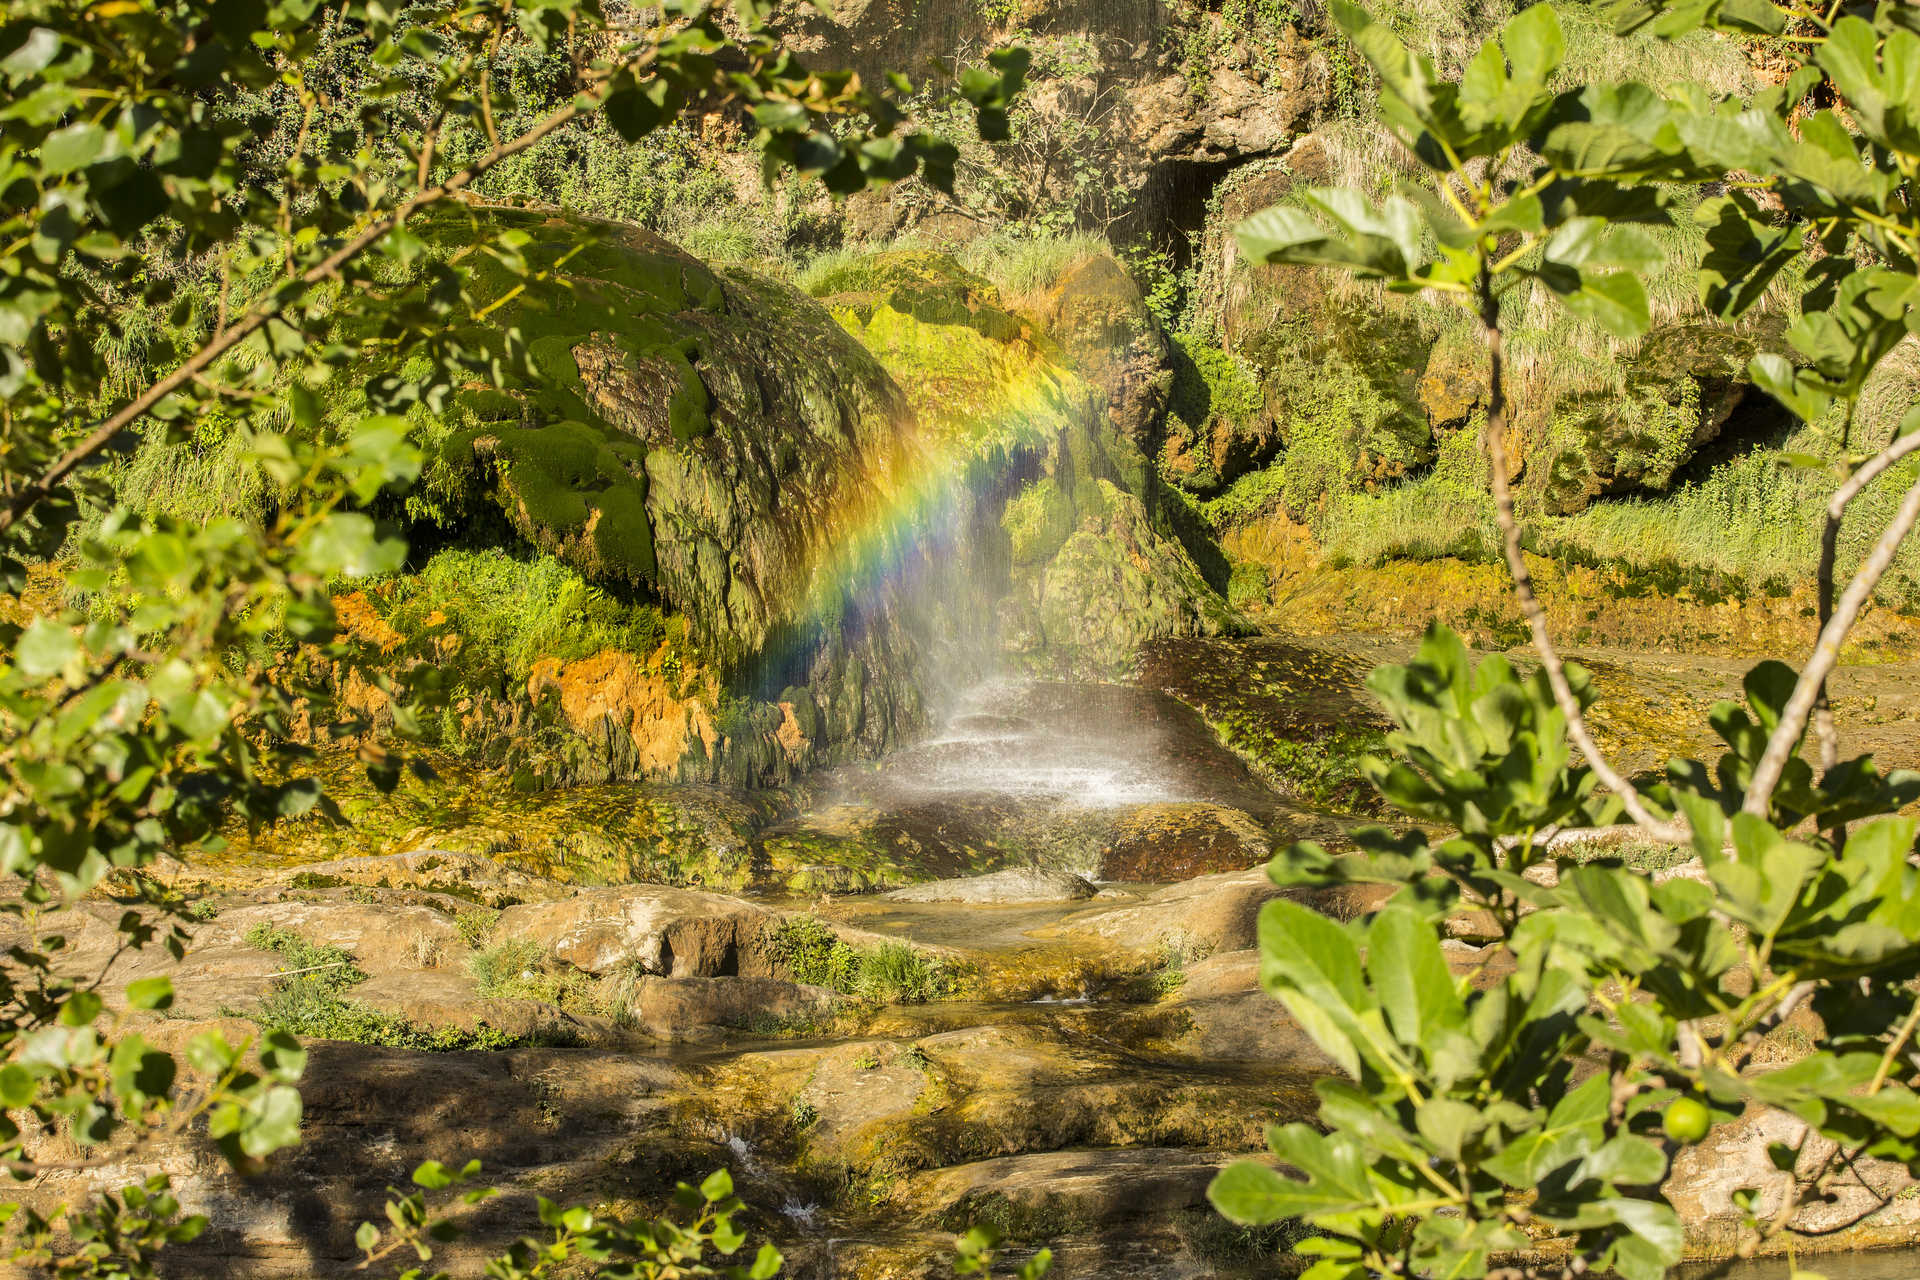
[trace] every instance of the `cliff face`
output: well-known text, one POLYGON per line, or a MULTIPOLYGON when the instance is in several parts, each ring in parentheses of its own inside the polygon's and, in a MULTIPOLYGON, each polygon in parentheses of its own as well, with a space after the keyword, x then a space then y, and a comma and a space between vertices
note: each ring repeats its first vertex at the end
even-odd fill
MULTIPOLYGON (((1123 209, 1142 228, 1170 219, 1195 226, 1213 181, 1236 164, 1281 152, 1337 99, 1326 51, 1291 22, 1268 23, 1250 13, 1229 19, 1203 4, 1145 0, 843 0, 827 14, 799 5, 789 17, 788 43, 814 66, 846 66, 869 78, 903 70, 918 83, 933 84, 998 44, 1018 42, 1033 50, 1036 66, 1023 104, 1030 136, 1054 140, 1062 154, 1041 164, 1093 166, 1109 186, 1103 207, 1123 209)), ((898 192, 855 199, 848 218, 855 231, 891 232, 930 213, 910 196, 898 192)), ((1063 176, 1044 178, 1058 189, 1063 176)))
POLYGON ((1106 258, 1075 263, 1030 317, 1005 308, 994 287, 940 254, 897 252, 856 259, 817 288, 821 299, 744 271, 711 269, 648 231, 556 214, 477 207, 433 225, 441 249, 455 253, 479 222, 509 222, 528 237, 521 251, 548 271, 532 285, 485 298, 466 342, 503 353, 505 389, 462 392, 441 428, 433 540, 466 555, 488 543, 572 577, 579 610, 558 606, 558 630, 522 627, 523 640, 482 649, 476 619, 449 616, 477 595, 396 581, 341 602, 357 633, 401 665, 433 665, 459 698, 441 727, 442 744, 567 780, 670 778, 766 786, 822 764, 880 754, 925 726, 930 680, 964 678, 1008 645, 1025 665, 1069 674, 1118 675, 1148 637, 1226 629, 1232 618, 1179 545, 1153 520, 1155 449, 1166 397, 1166 347, 1133 284, 1106 258))

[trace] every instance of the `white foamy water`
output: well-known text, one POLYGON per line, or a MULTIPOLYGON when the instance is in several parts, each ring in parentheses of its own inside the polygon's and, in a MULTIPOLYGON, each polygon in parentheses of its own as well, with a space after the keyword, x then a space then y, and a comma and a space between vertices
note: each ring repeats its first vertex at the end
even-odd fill
POLYGON ((887 789, 899 795, 986 795, 1060 802, 1090 809, 1115 808, 1187 798, 1169 776, 1156 727, 1125 715, 1098 686, 1075 686, 996 680, 974 686, 960 695, 937 735, 891 756, 883 767, 887 789))

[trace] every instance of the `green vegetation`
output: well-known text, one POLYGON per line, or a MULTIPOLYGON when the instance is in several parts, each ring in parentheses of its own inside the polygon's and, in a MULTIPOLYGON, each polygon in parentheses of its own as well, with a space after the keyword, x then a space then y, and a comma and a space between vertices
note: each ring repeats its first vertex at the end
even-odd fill
MULTIPOLYGON (((1481 330, 1485 360, 1482 432, 1499 546, 1540 662, 1524 680, 1504 656, 1474 662, 1457 634, 1431 625, 1411 663, 1378 667, 1366 682, 1394 722, 1393 758, 1364 762, 1366 781, 1421 828, 1358 828, 1350 853, 1300 843, 1273 860, 1272 878, 1288 887, 1383 886, 1389 897, 1366 917, 1344 925, 1284 897, 1261 909, 1261 978, 1340 1071, 1317 1084, 1318 1120, 1269 1129, 1274 1160, 1232 1164, 1210 1189, 1225 1217, 1252 1228, 1298 1219, 1316 1233, 1293 1246, 1319 1280, 1488 1274, 1492 1258, 1532 1250, 1551 1232, 1568 1272, 1662 1280, 1682 1259, 1688 1231, 1665 1193, 1680 1154, 1720 1125, 1781 1123, 1798 1137, 1768 1145, 1777 1200, 1762 1212, 1758 1185, 1733 1189, 1732 1253, 1742 1257, 1861 1223, 1877 1204, 1838 1224, 1807 1217, 1839 1170, 1867 1157, 1920 1173, 1920 1080, 1909 1061, 1920 1016, 1920 891, 1908 867, 1920 835, 1920 774, 1842 758, 1821 706, 1838 652, 1920 515, 1920 484, 1914 482, 1836 598, 1831 538, 1821 567, 1820 640, 1803 671, 1765 660, 1708 717, 1726 752, 1717 762, 1673 760, 1658 781, 1622 777, 1587 732, 1591 677, 1558 656, 1527 568, 1511 487, 1513 403, 1527 388, 1505 339, 1541 297, 1627 343, 1658 321, 1645 276, 1673 247, 1644 231, 1675 216, 1662 183, 1722 191, 1688 212, 1710 232, 1692 259, 1703 304, 1725 325, 1740 324, 1782 283, 1802 294, 1780 351, 1755 343, 1743 371, 1803 424, 1858 423, 1871 378, 1906 335, 1920 277, 1919 140, 1906 122, 1920 112, 1920 33, 1910 13, 1883 5, 1871 19, 1794 6, 1795 37, 1769 50, 1798 70, 1746 101, 1693 85, 1563 86, 1567 42, 1556 9, 1542 3, 1511 18, 1455 82, 1354 6, 1335 13, 1381 81, 1384 115, 1428 171, 1422 200, 1343 190, 1255 215, 1238 232, 1248 258, 1280 267, 1328 266, 1457 308, 1481 330), (1493 936, 1503 973, 1456 971, 1442 945, 1448 926, 1466 912, 1493 936), (1640 842, 1562 856, 1542 833, 1610 828, 1626 822, 1640 842), (1704 874, 1657 879, 1648 869, 1690 854, 1704 874), (1847 107, 1845 120, 1806 97, 1822 86, 1847 107)), ((1779 38, 1791 18, 1773 4, 1678 7, 1647 0, 1619 10, 1625 28, 1779 38)), ((1871 451, 1835 469, 1857 493, 1920 445, 1920 413, 1907 412, 1899 431, 1860 437, 1871 451)), ((1645 432, 1647 465, 1666 465, 1662 429, 1645 432)))
POLYGON ((473 907, 459 910, 455 916, 455 928, 463 943, 471 950, 480 950, 490 942, 500 919, 501 911, 483 907, 473 907))
POLYGON ((532 1038, 513 1035, 485 1026, 472 1030, 422 1027, 401 1015, 377 1010, 348 997, 347 991, 368 979, 347 950, 336 946, 314 943, 294 931, 261 922, 248 931, 245 940, 248 946, 281 956, 289 965, 257 1008, 223 1011, 228 1016, 247 1017, 268 1032, 430 1052, 509 1049, 535 1042, 532 1038))
POLYGON ((823 921, 811 916, 791 916, 769 930, 766 954, 796 982, 822 987, 864 1000, 890 1004, 922 1002, 950 995, 957 989, 960 975, 942 962, 929 960, 923 953, 904 943, 888 942, 871 947, 857 947, 844 941, 823 921))
POLYGON ((445 664, 449 655, 435 642, 446 637, 458 641, 451 661, 477 683, 488 678, 524 684, 536 660, 549 657, 566 663, 610 649, 644 657, 685 628, 683 623, 670 623, 653 604, 625 601, 553 558, 489 549, 452 548, 438 552, 417 571, 370 586, 368 600, 383 620, 416 649, 431 651, 445 664))

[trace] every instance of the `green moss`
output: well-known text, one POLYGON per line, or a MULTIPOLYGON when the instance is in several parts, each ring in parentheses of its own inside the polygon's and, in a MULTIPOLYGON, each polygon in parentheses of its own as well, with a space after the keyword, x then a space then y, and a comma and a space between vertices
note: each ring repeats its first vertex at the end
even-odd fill
POLYGON ((514 555, 499 549, 438 551, 418 572, 380 583, 365 594, 369 607, 402 639, 403 652, 431 658, 455 687, 498 688, 502 679, 523 686, 537 660, 549 657, 566 663, 611 649, 646 658, 668 640, 668 621, 655 605, 621 598, 549 554, 514 555))
POLYGON ((505 333, 517 333, 524 344, 524 364, 504 350, 505 389, 464 393, 454 402, 466 425, 450 432, 439 450, 451 480, 429 475, 428 489, 493 488, 503 511, 523 536, 572 559, 593 574, 650 586, 659 574, 647 502, 646 442, 687 444, 711 433, 713 400, 701 373, 702 333, 686 315, 696 310, 724 312, 726 295, 718 278, 662 242, 610 227, 596 228, 602 239, 582 249, 579 223, 513 210, 435 214, 423 223, 423 236, 435 253, 449 253, 470 244, 479 232, 511 227, 532 237, 522 251, 536 271, 554 267, 568 254, 563 273, 524 280, 483 258, 475 264, 474 291, 479 305, 506 299, 484 324, 461 335, 478 349, 499 349, 505 333), (605 397, 590 389, 582 364, 590 352, 594 364, 615 363, 637 371, 649 396, 634 407, 635 421, 610 422, 605 397), (591 524, 593 537, 578 537, 591 524))
POLYGON ((772 927, 765 936, 767 957, 785 970, 793 981, 827 988, 846 995, 890 1004, 922 1002, 954 993, 959 974, 904 943, 890 942, 874 947, 856 947, 840 939, 829 926, 814 916, 793 916, 772 927))
POLYGON ((1007 503, 1000 522, 1010 538, 1013 563, 1020 566, 1039 565, 1051 560, 1071 535, 1077 521, 1074 501, 1051 478, 1033 482, 1007 503))
POLYGON ((1254 370, 1234 354, 1223 349, 1212 336, 1182 330, 1173 335, 1175 376, 1168 411, 1193 427, 1202 427, 1215 416, 1236 422, 1250 418, 1262 408, 1261 389, 1254 370))
POLYGON ((1228 603, 1236 609, 1243 610, 1264 607, 1271 601, 1271 574, 1267 566, 1251 562, 1242 562, 1234 564, 1227 594, 1228 603))

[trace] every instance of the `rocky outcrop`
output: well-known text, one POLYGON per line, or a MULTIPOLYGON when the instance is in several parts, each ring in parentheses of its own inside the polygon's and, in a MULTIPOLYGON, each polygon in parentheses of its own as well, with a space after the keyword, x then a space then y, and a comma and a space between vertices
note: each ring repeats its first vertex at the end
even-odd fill
POLYGON ((498 927, 503 936, 529 940, 546 953, 584 972, 599 975, 625 967, 669 977, 771 976, 758 944, 765 929, 778 918, 772 911, 732 898, 694 891, 638 885, 581 891, 557 902, 520 905, 503 912, 498 927))
POLYGON ((1559 515, 1583 510, 1594 498, 1634 491, 1661 492, 1671 487, 1679 470, 1722 436, 1734 414, 1753 396, 1746 431, 1763 437, 1785 423, 1784 413, 1751 386, 1746 370, 1754 355, 1771 348, 1765 334, 1739 332, 1705 320, 1661 326, 1650 331, 1620 368, 1620 386, 1564 396, 1555 404, 1543 448, 1548 460, 1545 482, 1548 508, 1559 515))
MULTIPOLYGON (((1475 449, 1487 399, 1487 360, 1477 329, 1462 313, 1362 287, 1334 269, 1247 263, 1239 257, 1234 228, 1259 210, 1296 199, 1302 188, 1343 183, 1328 139, 1308 133, 1280 156, 1233 172, 1223 183, 1200 248, 1195 311, 1218 328, 1221 348, 1251 369, 1259 384, 1258 408, 1237 424, 1177 418, 1160 461, 1171 481, 1203 497, 1220 492, 1241 472, 1265 468, 1261 486, 1222 517, 1234 525, 1267 517, 1278 507, 1295 522, 1313 523, 1329 500, 1351 492, 1376 490, 1440 466, 1455 483, 1485 483, 1475 449), (1250 467, 1233 461, 1235 451, 1258 458, 1250 467), (1270 427, 1281 447, 1272 450, 1265 434, 1270 427)), ((1515 475, 1550 515, 1574 514, 1602 496, 1666 492, 1685 471, 1783 437, 1786 418, 1748 380, 1748 363, 1759 351, 1782 350, 1779 318, 1762 314, 1736 330, 1699 314, 1681 314, 1633 342, 1620 343, 1553 313, 1547 328, 1524 339, 1525 363, 1512 391, 1507 452, 1515 475)), ((1467 529, 1455 545, 1467 555, 1483 552, 1477 533, 1467 529)))
POLYGON ((764 977, 647 977, 638 982, 629 1010, 643 1030, 663 1041, 698 1039, 717 1029, 764 1030, 809 1023, 824 1017, 832 1010, 834 996, 827 990, 764 977))
MULTIPOLYGON (((852 0, 820 12, 798 5, 787 21, 786 43, 818 66, 848 66, 876 81, 887 72, 953 64, 1014 37, 1035 52, 1023 126, 1032 137, 1073 136, 1051 165, 1024 167, 1028 196, 1046 188, 1075 193, 1074 166, 1094 166, 1101 176, 1082 193, 1108 213, 1117 202, 1156 219, 1183 212, 1196 177, 1283 151, 1291 139, 1326 112, 1335 98, 1330 60, 1298 17, 1270 17, 1261 6, 1222 7, 1179 0, 1174 3, 1112 3, 1107 0, 1027 0, 986 6, 968 0, 852 0)), ((870 234, 888 234, 941 211, 911 191, 856 198, 849 220, 870 234)))
POLYGON ((1236 871, 1264 865, 1273 854, 1272 842, 1261 826, 1243 811, 1200 801, 1144 806, 1118 822, 1102 857, 1101 878, 1106 880, 1164 883, 1187 879, 1197 875, 1236 871))

